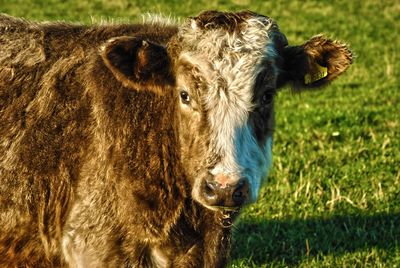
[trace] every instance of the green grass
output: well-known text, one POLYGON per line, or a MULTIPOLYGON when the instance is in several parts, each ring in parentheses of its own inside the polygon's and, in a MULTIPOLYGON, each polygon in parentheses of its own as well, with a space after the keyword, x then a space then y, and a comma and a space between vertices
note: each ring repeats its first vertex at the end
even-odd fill
POLYGON ((400 2, 380 0, 350 1, 257 1, 243 0, 203 1, 199 0, 179 1, 152 0, 144 1, 96 1, 24 0, 14 1, 0 0, 0 12, 37 20, 63 20, 87 23, 113 18, 119 20, 141 20, 140 14, 148 12, 172 15, 181 18, 195 14, 204 9, 238 10, 249 9, 275 18, 291 44, 297 44, 320 32, 346 41, 357 56, 354 63, 347 73, 332 85, 322 90, 293 94, 286 90, 280 92, 277 99, 277 128, 274 145, 274 163, 272 172, 256 204, 246 208, 235 228, 231 267, 400 267, 400 90, 399 85, 400 45, 398 32, 400 28, 400 2))

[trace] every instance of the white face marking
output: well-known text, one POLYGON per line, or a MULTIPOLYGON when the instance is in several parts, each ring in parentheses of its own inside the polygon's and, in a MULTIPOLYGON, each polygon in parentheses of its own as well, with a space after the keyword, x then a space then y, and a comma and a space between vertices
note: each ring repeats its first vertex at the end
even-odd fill
POLYGON ((252 130, 247 124, 245 126, 236 129, 235 132, 234 153, 229 157, 224 158, 222 162, 218 163, 212 172, 213 175, 222 174, 229 174, 230 178, 229 184, 234 184, 241 178, 245 178, 248 180, 250 187, 250 195, 249 202, 255 202, 257 198, 263 179, 267 177, 272 161, 272 137, 268 136, 264 146, 260 147, 255 138, 252 130), (232 164, 228 162, 229 160, 233 161, 235 168, 234 172, 231 170, 232 164))
POLYGON ((266 139, 266 143, 264 147, 260 148, 255 139, 249 126, 247 126, 242 129, 237 131, 236 146, 236 150, 237 160, 242 169, 242 172, 241 176, 248 179, 250 187, 250 202, 256 201, 263 179, 267 177, 272 161, 272 137, 270 136, 266 139))

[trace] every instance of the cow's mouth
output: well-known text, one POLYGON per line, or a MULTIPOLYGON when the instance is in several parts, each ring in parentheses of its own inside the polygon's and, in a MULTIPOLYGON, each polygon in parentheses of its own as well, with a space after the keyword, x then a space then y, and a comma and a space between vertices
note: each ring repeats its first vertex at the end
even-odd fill
POLYGON ((233 207, 219 206, 215 206, 212 208, 214 208, 221 211, 226 212, 239 212, 241 208, 241 206, 233 207))
POLYGON ((230 206, 210 206, 203 203, 203 205, 207 208, 211 210, 218 211, 222 212, 224 215, 230 213, 237 213, 241 210, 242 206, 228 207, 230 206))

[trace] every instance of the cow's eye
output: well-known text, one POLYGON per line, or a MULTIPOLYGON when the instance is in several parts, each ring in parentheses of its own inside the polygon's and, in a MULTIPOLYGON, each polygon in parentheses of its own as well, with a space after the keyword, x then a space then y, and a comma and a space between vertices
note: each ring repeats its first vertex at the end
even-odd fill
POLYGON ((180 93, 181 100, 183 104, 189 104, 190 102, 190 97, 187 91, 183 90, 180 93))
POLYGON ((271 104, 272 100, 273 102, 274 94, 271 92, 265 92, 261 99, 261 104, 262 106, 266 106, 270 104, 271 104))

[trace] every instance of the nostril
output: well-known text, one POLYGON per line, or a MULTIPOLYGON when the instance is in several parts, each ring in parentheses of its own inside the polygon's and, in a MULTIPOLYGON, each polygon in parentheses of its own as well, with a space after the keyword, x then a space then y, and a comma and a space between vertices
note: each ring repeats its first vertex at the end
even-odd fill
POLYGON ((206 181, 204 189, 205 196, 209 199, 217 198, 216 197, 217 191, 216 191, 218 187, 216 183, 210 181, 206 181))
POLYGON ((247 198, 248 194, 248 184, 247 180, 242 179, 237 185, 235 190, 233 191, 232 198, 235 205, 239 206, 244 204, 247 198))
POLYGON ((243 197, 243 192, 240 190, 235 190, 233 194, 234 201, 236 199, 238 199, 243 197))
POLYGON ((218 186, 215 182, 206 180, 203 183, 202 190, 201 194, 204 201, 208 206, 215 206, 219 205, 220 201, 221 198, 219 194, 220 194, 218 186))
POLYGON ((232 196, 232 198, 234 202, 236 205, 240 205, 244 203, 245 199, 244 195, 242 191, 243 190, 235 190, 232 196))
POLYGON ((233 193, 232 197, 234 202, 237 203, 242 203, 243 201, 244 195, 242 191, 243 190, 238 189, 240 190, 235 190, 233 193))
POLYGON ((215 187, 216 186, 211 183, 207 182, 206 181, 205 190, 206 194, 209 195, 215 194, 214 191, 215 187))

